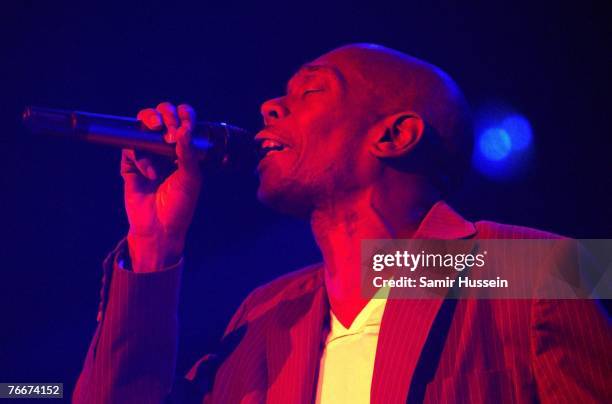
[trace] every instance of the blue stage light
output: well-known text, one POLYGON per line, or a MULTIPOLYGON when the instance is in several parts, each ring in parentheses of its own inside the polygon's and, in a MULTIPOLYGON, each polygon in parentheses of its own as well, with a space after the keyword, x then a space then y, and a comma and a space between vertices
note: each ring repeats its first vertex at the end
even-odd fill
POLYGON ((512 149, 516 151, 524 150, 530 146, 532 138, 532 132, 531 127, 527 119, 522 116, 517 114, 514 114, 504 119, 501 123, 501 126, 505 132, 509 135, 512 145, 512 149))
POLYGON ((490 178, 498 180, 508 179, 524 173, 530 157, 533 137, 530 123, 525 117, 504 106, 497 105, 481 110, 476 116, 476 139, 473 160, 474 167, 484 175, 490 178))
POLYGON ((512 142, 510 137, 504 129, 498 128, 488 128, 479 138, 478 145, 480 153, 487 159, 495 161, 502 160, 508 156, 512 149, 512 142))

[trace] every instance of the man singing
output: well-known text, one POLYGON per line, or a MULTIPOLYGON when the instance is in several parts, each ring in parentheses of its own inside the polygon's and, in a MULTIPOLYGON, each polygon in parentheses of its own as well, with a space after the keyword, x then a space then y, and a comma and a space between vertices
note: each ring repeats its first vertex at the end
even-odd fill
POLYGON ((154 403, 165 402, 254 403, 556 402, 603 402, 610 398, 612 330, 607 318, 593 301, 583 300, 367 299, 360 290, 360 243, 362 239, 501 239, 556 238, 553 234, 521 227, 465 220, 442 200, 462 173, 470 156, 471 124, 467 105, 457 85, 440 68, 393 50, 374 45, 360 44, 338 48, 302 66, 289 82, 284 96, 265 102, 261 108, 265 128, 256 135, 265 154, 258 166, 260 180, 258 199, 279 211, 308 218, 324 262, 286 275, 251 292, 230 321, 218 350, 200 359, 185 377, 174 378, 177 344, 177 311, 185 236, 195 209, 202 182, 200 169, 190 141, 196 115, 190 106, 165 103, 140 111, 138 118, 150 129, 166 128, 165 141, 176 144, 177 168, 168 178, 161 178, 151 161, 124 149, 121 170, 125 185, 125 203, 130 225, 128 236, 107 259, 98 326, 72 399, 77 403, 154 403))

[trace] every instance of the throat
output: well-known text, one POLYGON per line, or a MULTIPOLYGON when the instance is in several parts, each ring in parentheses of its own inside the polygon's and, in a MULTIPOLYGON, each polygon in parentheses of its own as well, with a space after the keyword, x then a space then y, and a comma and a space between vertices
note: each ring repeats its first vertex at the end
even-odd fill
POLYGON ((361 243, 363 239, 392 237, 383 221, 375 210, 371 207, 369 194, 364 194, 354 199, 340 201, 313 212, 311 219, 311 226, 317 243, 323 256, 325 285, 331 309, 342 325, 348 328, 370 299, 363 296, 361 289, 361 243))
POLYGON ((362 310, 367 306, 369 300, 359 295, 352 299, 335 299, 330 296, 329 299, 331 310, 340 323, 347 329, 350 328, 354 321, 362 310))

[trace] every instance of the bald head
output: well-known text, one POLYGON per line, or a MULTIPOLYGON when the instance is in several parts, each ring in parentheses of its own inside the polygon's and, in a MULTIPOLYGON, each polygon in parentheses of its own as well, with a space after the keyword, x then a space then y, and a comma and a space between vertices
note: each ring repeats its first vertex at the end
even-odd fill
MULTIPOLYGON (((445 72, 433 65, 395 50, 374 44, 350 44, 336 49, 316 59, 314 63, 323 63, 335 65, 343 74, 347 82, 351 97, 366 106, 374 120, 403 111, 409 110, 418 114, 426 124, 426 131, 421 149, 426 155, 424 160, 438 165, 440 170, 454 172, 469 159, 472 136, 471 131, 471 119, 467 103, 459 87, 445 72)), ((427 169, 433 169, 429 163, 427 169)))
POLYGON ((455 83, 441 70, 425 62, 393 50, 376 45, 354 44, 336 49, 303 66, 289 81, 286 94, 263 103, 261 109, 265 127, 256 137, 270 147, 259 165, 260 183, 258 193, 260 200, 279 209, 296 213, 307 213, 340 198, 348 198, 380 186, 397 189, 405 188, 409 178, 426 179, 425 185, 445 186, 452 175, 462 172, 459 163, 469 155, 469 119, 464 98, 455 83))

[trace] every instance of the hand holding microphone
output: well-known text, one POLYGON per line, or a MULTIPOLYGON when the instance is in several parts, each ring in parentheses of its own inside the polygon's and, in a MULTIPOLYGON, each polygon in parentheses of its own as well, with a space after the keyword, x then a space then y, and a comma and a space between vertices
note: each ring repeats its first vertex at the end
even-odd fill
POLYGON ((196 120, 195 112, 191 106, 183 104, 177 107, 167 102, 159 104, 155 109, 142 109, 137 116, 146 128, 157 131, 165 127, 164 140, 169 144, 175 144, 177 169, 165 179, 159 178, 159 173, 150 158, 141 156, 132 149, 122 149, 121 174, 124 180, 125 205, 130 227, 128 235, 128 243, 133 271, 138 272, 151 272, 165 268, 178 262, 183 252, 186 233, 191 222, 197 203, 202 181, 202 174, 197 153, 192 143, 192 133, 196 120))
POLYGON ((137 272, 150 272, 162 269, 178 262, 183 252, 186 232, 192 220, 201 186, 202 174, 200 163, 204 162, 211 168, 218 166, 246 170, 254 170, 258 150, 252 136, 242 129, 224 123, 196 122, 195 112, 191 106, 184 104, 177 107, 165 101, 154 108, 142 109, 138 114, 137 119, 75 111, 68 111, 44 108, 27 107, 23 114, 24 123, 32 132, 52 135, 122 148, 121 174, 124 180, 125 204, 129 222, 128 242, 133 270, 137 272), (162 179, 160 170, 144 153, 169 156, 176 159, 176 169, 168 176, 162 179))

